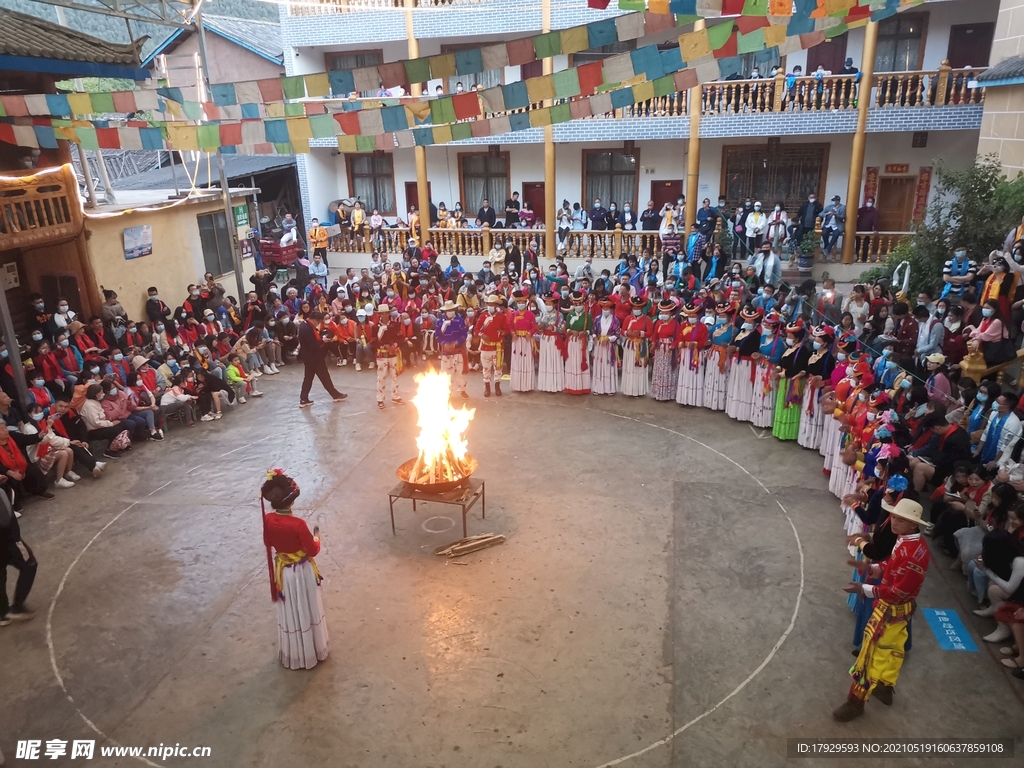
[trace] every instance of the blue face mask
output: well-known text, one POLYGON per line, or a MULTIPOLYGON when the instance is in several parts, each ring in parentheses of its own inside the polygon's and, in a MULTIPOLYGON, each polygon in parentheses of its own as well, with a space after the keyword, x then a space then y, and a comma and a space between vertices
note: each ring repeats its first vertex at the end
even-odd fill
POLYGON ((891 349, 883 349, 881 353, 882 357, 887 358, 891 355, 892 351, 891 349))
POLYGON ((911 388, 912 382, 908 379, 903 379, 900 384, 901 388, 906 390, 911 388))
POLYGON ((979 392, 976 396, 976 400, 980 403, 985 403, 988 399, 988 395, 983 392, 979 392))
POLYGON ((987 318, 993 316, 994 312, 994 309, 987 307, 982 309, 982 315, 987 318))
POLYGON ((9 351, 6 349, 2 350, 0 350, 0 359, 7 359, 9 355, 9 351))
POLYGON ((814 343, 813 341, 813 347, 815 351, 820 351, 824 345, 820 342, 815 341, 814 343))
POLYGON ((118 353, 114 355, 114 360, 118 362, 122 361, 123 359, 123 354, 118 353))
POLYGON ((991 406, 991 410, 994 411, 998 411, 999 407, 999 406, 998 402, 993 402, 991 406))

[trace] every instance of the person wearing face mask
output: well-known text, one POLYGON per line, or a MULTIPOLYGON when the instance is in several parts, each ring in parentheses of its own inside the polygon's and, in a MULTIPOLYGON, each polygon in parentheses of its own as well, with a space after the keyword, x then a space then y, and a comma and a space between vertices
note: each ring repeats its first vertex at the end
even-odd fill
POLYGON ((565 344, 566 351, 564 365, 565 393, 582 396, 591 392, 591 371, 588 362, 588 346, 595 319, 587 307, 587 299, 582 291, 572 291, 570 298, 570 308, 565 317, 565 344))
POLYGON ((800 446, 819 451, 824 432, 826 414, 823 405, 824 394, 830 386, 832 373, 835 363, 833 347, 836 332, 828 325, 819 325, 813 329, 811 351, 807 361, 805 370, 807 375, 801 405, 800 420, 797 441, 800 446))
POLYGON ((491 397, 491 384, 494 384, 496 396, 502 396, 500 385, 502 373, 503 342, 509 333, 508 317, 502 305, 502 299, 495 293, 486 298, 486 311, 478 317, 472 334, 480 340, 480 357, 485 397, 491 397))
POLYGON ((796 239, 797 243, 802 243, 803 239, 807 232, 814 232, 817 220, 823 210, 822 204, 818 201, 815 193, 811 193, 805 202, 801 204, 797 214, 797 228, 794 235, 796 239))
POLYGON ((803 343, 806 335, 804 322, 800 317, 786 326, 786 348, 775 371, 777 383, 777 395, 772 434, 779 440, 793 441, 798 438, 801 406, 805 384, 807 364, 812 351, 803 343))
POLYGON ((860 262, 867 262, 871 243, 871 236, 860 233, 871 233, 876 236, 879 231, 879 224, 880 220, 879 213, 876 207, 874 198, 869 197, 865 200, 865 204, 858 209, 857 222, 857 233, 855 241, 855 247, 856 259, 860 262))
POLYGON ((523 290, 517 290, 511 294, 514 306, 509 322, 512 338, 511 361, 510 373, 513 390, 523 392, 533 391, 535 387, 535 369, 534 338, 537 333, 537 320, 530 306, 529 297, 523 290))
POLYGON ((701 304, 690 301, 682 306, 682 315, 677 336, 677 346, 679 353, 677 364, 677 384, 675 399, 678 404, 699 407, 703 407, 704 402, 705 354, 710 339, 708 326, 699 320, 704 308, 701 304))
POLYGON ((1022 428, 1020 420, 1014 411, 1017 401, 1017 394, 1011 391, 1003 390, 990 406, 991 412, 988 422, 980 437, 980 442, 972 452, 975 458, 983 464, 995 467, 995 463, 1003 452, 1021 438, 1022 428))
POLYGON ((614 310, 614 304, 611 299, 606 298, 599 301, 600 315, 594 320, 593 341, 593 353, 591 363, 591 393, 597 395, 614 395, 618 389, 617 343, 621 330, 621 324, 614 310))
POLYGON ((29 298, 32 309, 32 317, 29 324, 32 332, 40 334, 40 340, 45 337, 49 341, 57 327, 53 321, 53 314, 46 312, 45 302, 41 294, 33 293, 29 298))
POLYGON ((767 218, 766 241, 775 249, 781 252, 783 246, 786 242, 789 225, 789 219, 783 204, 780 200, 774 206, 773 210, 767 214, 767 218))
POLYGON ((378 325, 373 338, 376 355, 377 377, 377 403, 380 410, 385 408, 384 400, 386 392, 389 388, 392 404, 404 406, 405 402, 400 396, 398 379, 404 368, 401 352, 402 334, 397 315, 393 317, 390 307, 386 304, 380 304, 377 308, 378 325), (387 385, 390 378, 390 387, 387 385))
POLYGON ((466 344, 468 330, 464 317, 458 313, 457 305, 450 300, 441 307, 443 314, 434 337, 440 349, 440 371, 448 374, 451 380, 451 392, 457 392, 464 400, 469 398, 466 388, 466 374, 468 370, 468 359, 466 344))
POLYGON ((981 312, 983 318, 980 324, 976 327, 968 325, 962 330, 967 339, 967 346, 970 351, 982 351, 986 364, 990 367, 1011 359, 1015 356, 1016 352, 1004 323, 999 300, 991 298, 983 301, 981 312))
POLYGON ((342 367, 354 362, 356 353, 355 324, 346 314, 342 313, 326 317, 326 327, 333 339, 334 352, 337 356, 337 366, 342 367))
MULTIPOLYGON (((961 306, 949 307, 943 322, 945 329, 942 348, 942 352, 950 366, 958 365, 968 353, 967 342, 963 330, 963 310, 961 306)), ((942 305, 942 299, 938 304, 942 305)))
POLYGON ((715 320, 709 332, 711 346, 706 354, 703 398, 705 407, 715 411, 725 410, 728 388, 728 367, 730 359, 729 347, 732 345, 738 330, 735 323, 736 305, 722 299, 715 305, 715 320))
POLYGON ((963 296, 964 292, 977 280, 978 267, 975 261, 967 257, 967 250, 965 246, 959 245, 954 248, 953 257, 944 263, 943 272, 943 288, 940 298, 952 295, 963 296))
POLYGON ((622 341, 622 373, 621 390, 626 396, 638 397, 646 395, 649 389, 648 364, 650 352, 650 341, 653 331, 653 323, 645 311, 648 302, 643 297, 635 296, 629 300, 629 313, 623 322, 620 337, 622 341))
POLYGON ((740 311, 740 326, 729 348, 729 365, 725 411, 727 415, 739 421, 750 421, 755 382, 753 357, 760 345, 759 323, 762 316, 761 311, 747 304, 740 311))
POLYGON ((157 288, 152 286, 147 289, 148 296, 145 309, 147 316, 152 324, 164 321, 171 316, 171 309, 160 299, 157 288))
POLYGON ((839 195, 834 195, 829 205, 824 208, 821 213, 822 223, 822 235, 821 240, 822 254, 829 260, 833 260, 840 236, 844 233, 846 214, 846 206, 841 204, 839 195))
POLYGON ((752 254, 759 250, 768 227, 768 217, 762 212, 760 200, 753 204, 753 210, 747 214, 744 224, 745 234, 748 254, 752 254))
POLYGON ((756 427, 764 429, 772 427, 776 396, 775 383, 772 374, 787 347, 783 335, 779 333, 782 319, 778 312, 771 310, 763 314, 759 330, 757 347, 750 355, 754 369, 753 376, 752 394, 749 420, 756 427))
POLYGON ((670 299, 664 299, 658 305, 658 318, 654 323, 652 339, 653 353, 651 393, 655 400, 668 402, 675 398, 678 388, 677 350, 680 324, 675 316, 677 310, 675 302, 670 299))

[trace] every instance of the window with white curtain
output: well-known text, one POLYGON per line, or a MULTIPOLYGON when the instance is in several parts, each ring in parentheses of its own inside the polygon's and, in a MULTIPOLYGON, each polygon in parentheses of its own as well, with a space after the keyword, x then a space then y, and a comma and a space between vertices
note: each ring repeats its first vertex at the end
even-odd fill
POLYGON ((879 22, 876 49, 875 72, 913 71, 919 69, 928 15, 924 13, 919 14, 907 13, 891 17, 879 22))
POLYGON ((370 154, 350 154, 346 156, 351 186, 351 195, 360 200, 368 214, 375 208, 384 216, 395 216, 396 212, 393 161, 392 155, 383 152, 370 154))
POLYGON ((459 155, 462 183, 463 207, 470 215, 481 207, 484 199, 488 199, 492 208, 503 210, 505 200, 509 199, 509 154, 505 152, 496 154, 484 153, 479 154, 467 153, 459 155))
POLYGON ((620 211, 626 202, 635 202, 638 180, 638 153, 631 151, 616 151, 584 150, 585 170, 585 196, 581 203, 584 208, 589 208, 598 197, 606 209, 611 202, 616 203, 620 211))

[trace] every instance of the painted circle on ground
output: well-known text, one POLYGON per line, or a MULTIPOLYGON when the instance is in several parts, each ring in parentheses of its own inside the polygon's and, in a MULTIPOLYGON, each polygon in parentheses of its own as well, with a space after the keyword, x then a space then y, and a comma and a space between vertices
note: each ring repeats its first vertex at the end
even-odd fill
POLYGON ((446 516, 432 516, 423 521, 421 528, 428 533, 443 533, 453 528, 456 524, 454 519, 446 516), (432 528, 427 525, 432 521, 446 521, 450 524, 443 528, 432 528))
MULTIPOLYGON (((788 625, 768 653, 747 677, 720 700, 662 738, 646 745, 631 753, 625 754, 601 764, 595 768, 610 768, 621 765, 667 744, 723 706, 751 683, 769 664, 792 632, 801 608, 805 585, 805 555, 800 535, 787 510, 776 497, 775 503, 792 532, 799 560, 799 585, 788 625)), ((121 746, 118 742, 108 736, 85 715, 70 693, 58 667, 53 639, 53 618, 57 603, 74 568, 89 549, 103 533, 140 502, 131 503, 103 526, 89 541, 67 568, 50 603, 47 613, 46 636, 51 668, 64 695, 79 717, 93 732, 114 746, 121 746)), ((721 451, 689 435, 666 426, 626 415, 584 405, 584 410, 598 413, 669 433, 698 446, 721 458, 751 479, 769 496, 775 496, 763 482, 746 468, 721 451)), ((457 524, 448 516, 433 516, 423 521, 422 526, 426 532, 439 533, 449 530, 457 524), (433 520, 448 520, 452 524, 443 530, 431 529, 426 524, 433 520)), ((132 756, 153 768, 161 767, 141 756, 132 756)), ((169 481, 143 497, 149 497, 173 482, 169 481)), ((570 407, 566 404, 545 403, 557 407, 570 407)))

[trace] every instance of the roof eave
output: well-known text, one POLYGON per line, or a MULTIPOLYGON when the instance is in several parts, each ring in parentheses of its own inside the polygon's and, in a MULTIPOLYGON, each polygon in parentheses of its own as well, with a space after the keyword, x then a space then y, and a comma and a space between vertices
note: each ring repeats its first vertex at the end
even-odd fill
POLYGON ((1024 75, 1014 77, 991 80, 976 80, 968 83, 968 87, 972 88, 977 87, 985 88, 1003 86, 1024 84, 1024 75))
POLYGON ((139 81, 148 79, 152 76, 148 70, 135 68, 134 66, 69 60, 0 55, 0 70, 5 70, 40 73, 63 77, 101 77, 127 79, 139 81))
POLYGON ((258 50, 252 46, 242 41, 211 26, 206 26, 207 30, 259 56, 267 60, 275 63, 279 65, 283 65, 283 52, 280 58, 272 56, 258 50))
POLYGON ((175 30, 156 47, 141 63, 142 68, 148 68, 158 55, 163 53, 170 48, 175 41, 180 37, 182 33, 189 30, 179 28, 175 30))

